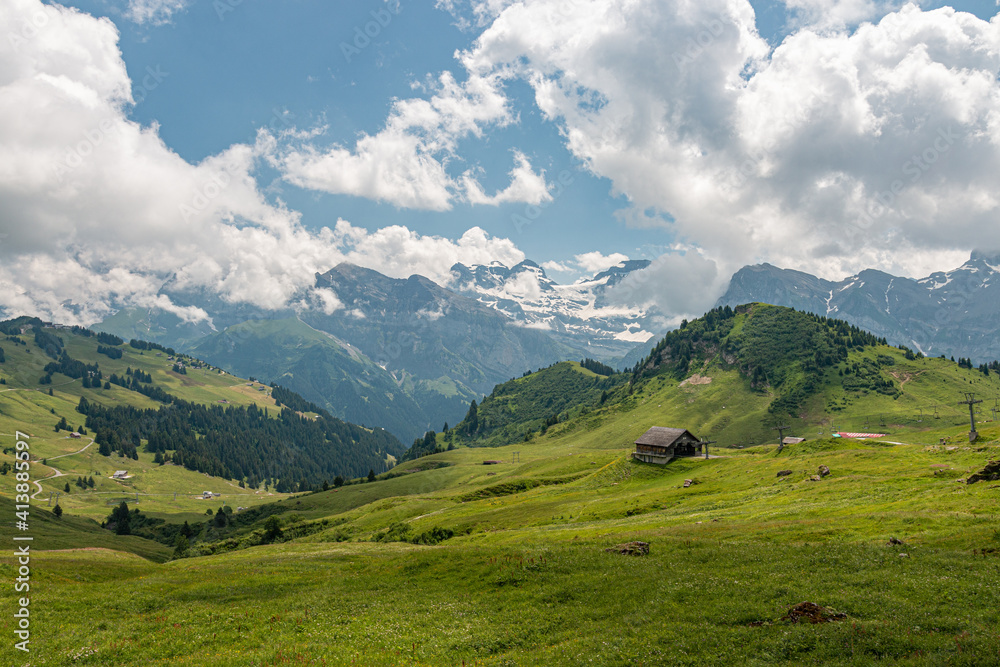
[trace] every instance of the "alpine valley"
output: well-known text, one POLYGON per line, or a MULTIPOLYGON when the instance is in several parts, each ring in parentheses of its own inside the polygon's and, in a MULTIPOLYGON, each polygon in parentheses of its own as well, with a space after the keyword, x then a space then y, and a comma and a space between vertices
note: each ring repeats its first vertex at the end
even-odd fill
POLYGON ((470 401, 510 378, 564 359, 594 358, 614 364, 637 344, 651 338, 656 315, 641 308, 609 304, 607 291, 631 273, 646 268, 648 260, 626 261, 572 285, 556 285, 537 264, 527 260, 511 268, 496 263, 486 266, 453 265, 451 290, 417 275, 397 280, 369 269, 343 263, 316 277, 313 288, 294 299, 295 306, 271 312, 226 302, 205 292, 179 289, 169 282, 162 290, 178 307, 200 309, 210 317, 193 323, 160 309, 123 309, 94 328, 129 339, 148 340, 191 353, 225 369, 289 387, 344 420, 383 426, 405 442, 462 417, 470 401))
MULTIPOLYGON (((209 317, 193 323, 160 309, 123 309, 94 328, 123 337, 148 340, 189 352, 231 372, 285 385, 340 418, 360 424, 380 424, 406 442, 462 418, 470 401, 511 377, 567 359, 594 359, 618 368, 632 368, 647 355, 652 343, 668 331, 667 316, 650 305, 623 303, 614 290, 623 280, 648 268, 649 260, 628 260, 570 284, 557 284, 537 263, 526 260, 512 267, 499 263, 451 266, 451 279, 445 287, 418 275, 396 280, 371 269, 344 263, 316 276, 315 284, 282 310, 267 311, 227 302, 213 295, 165 285, 162 291, 176 306, 201 309, 209 317)), ((735 274, 717 306, 764 302, 842 319, 897 344, 904 344, 931 356, 967 356, 981 363, 1000 357, 1000 256, 975 251, 963 267, 914 280, 870 269, 836 282, 766 264, 745 267, 735 274)))
MULTIPOLYGON (((897 346, 842 320, 756 303, 714 309, 657 341, 641 363, 624 373, 593 359, 562 361, 500 383, 450 428, 427 432, 406 451, 386 430, 349 425, 285 388, 233 375, 201 359, 150 343, 22 318, 0 324, 0 434, 12 434, 0 457, 0 478, 11 481, 0 508, 30 528, 32 664, 168 665, 485 665, 665 664, 727 666, 736 662, 754 665, 994 664, 998 653, 995 514, 1000 425, 978 415, 979 438, 970 444, 966 391, 987 399, 1000 395, 1000 363, 979 369, 897 346), (679 457, 662 466, 633 459, 634 442, 656 424, 687 429, 711 448, 708 457, 679 457), (29 517, 13 494, 18 483, 33 496, 29 517), (779 425, 795 440, 777 447, 779 425), (849 437, 871 423, 880 433, 849 437)), ((303 321, 267 320, 227 328, 234 341, 278 340, 307 348, 351 330, 319 334, 303 321)), ((384 282, 363 273, 368 298, 399 292, 426 306, 437 291, 421 279, 384 282)), ((460 296, 467 326, 496 312, 460 296)), ((9 643, 0 650, 6 664, 19 664, 9 643)), ((3 537, 24 536, 9 519, 3 537)), ((17 565, 3 563, 0 570, 14 581, 17 565)), ((351 345, 336 342, 345 355, 361 354, 351 345)), ((446 338, 430 326, 425 340, 446 338)))

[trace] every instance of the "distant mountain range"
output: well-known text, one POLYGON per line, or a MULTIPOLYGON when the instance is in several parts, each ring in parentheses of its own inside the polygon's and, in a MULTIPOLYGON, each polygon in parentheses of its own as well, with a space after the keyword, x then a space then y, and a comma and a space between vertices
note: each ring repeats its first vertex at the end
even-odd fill
POLYGON ((754 301, 780 305, 845 320, 895 344, 905 344, 931 356, 964 356, 980 363, 1000 358, 1000 254, 975 251, 965 264, 955 270, 935 273, 918 280, 894 276, 877 270, 866 270, 837 282, 821 279, 809 274, 764 264, 745 267, 734 275, 728 289, 716 304, 734 306, 754 301))
MULTIPOLYGON (((629 260, 569 285, 557 284, 536 263, 526 260, 510 268, 500 263, 451 266, 452 280, 447 288, 418 275, 396 280, 373 270, 344 263, 316 277, 313 287, 292 300, 299 303, 327 291, 336 296, 337 309, 300 308, 271 311, 225 302, 212 293, 180 290, 169 284, 162 290, 176 305, 202 307, 212 318, 192 325, 163 310, 125 309, 94 327, 123 337, 149 340, 190 352, 228 370, 285 385, 340 418, 357 423, 383 426, 405 442, 462 419, 470 401, 492 391, 495 385, 558 361, 591 358, 627 369, 644 359, 662 335, 662 313, 614 303, 608 291, 628 276, 649 266, 647 260, 629 260)), ((1000 358, 1000 256, 977 252, 960 268, 913 281, 870 269, 836 282, 766 264, 745 267, 736 273, 718 304, 734 306, 752 302, 769 303, 845 320, 895 344, 905 344, 928 355, 965 356, 980 362, 1000 358)))
POLYGON ((590 357, 604 361, 615 361, 639 343, 645 342, 655 335, 649 330, 649 313, 637 306, 623 306, 610 303, 606 293, 608 288, 617 284, 632 272, 644 269, 650 264, 650 260, 627 260, 595 275, 568 285, 560 285, 551 280, 540 266, 528 259, 510 268, 498 262, 487 265, 465 266, 459 262, 450 268, 454 279, 452 288, 502 313, 522 326, 541 330, 567 345, 581 350, 590 357))
POLYGON ((641 310, 610 306, 604 291, 649 262, 627 261, 571 286, 557 285, 534 262, 526 261, 512 268, 497 264, 468 267, 456 263, 454 289, 447 289, 421 276, 395 280, 373 270, 344 263, 316 277, 312 292, 333 292, 340 307, 328 313, 320 308, 263 311, 245 305, 228 303, 207 292, 174 289, 169 283, 163 291, 175 305, 201 307, 212 320, 190 324, 163 310, 124 309, 94 328, 128 338, 140 338, 191 352, 223 368, 285 385, 341 418, 360 424, 383 426, 405 441, 461 419, 470 401, 490 392, 496 384, 560 360, 589 357, 612 361, 652 334, 642 328, 646 315, 641 310))

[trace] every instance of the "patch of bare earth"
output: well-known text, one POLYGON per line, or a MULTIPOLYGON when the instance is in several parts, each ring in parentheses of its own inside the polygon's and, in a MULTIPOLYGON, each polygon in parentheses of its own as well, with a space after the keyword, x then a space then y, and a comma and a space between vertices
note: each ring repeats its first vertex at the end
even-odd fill
POLYGON ((689 385, 706 385, 712 383, 712 378, 708 376, 703 376, 697 373, 696 373, 691 376, 680 383, 679 386, 682 387, 689 385))

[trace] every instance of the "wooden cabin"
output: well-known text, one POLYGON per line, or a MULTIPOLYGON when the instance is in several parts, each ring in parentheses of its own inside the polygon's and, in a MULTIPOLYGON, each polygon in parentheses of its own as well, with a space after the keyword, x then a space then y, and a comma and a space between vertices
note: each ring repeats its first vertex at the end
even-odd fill
POLYGON ((695 456, 701 454, 702 446, 698 438, 686 429, 658 427, 652 427, 638 439, 635 442, 636 449, 633 453, 633 458, 647 463, 666 464, 675 457, 682 456, 695 456))

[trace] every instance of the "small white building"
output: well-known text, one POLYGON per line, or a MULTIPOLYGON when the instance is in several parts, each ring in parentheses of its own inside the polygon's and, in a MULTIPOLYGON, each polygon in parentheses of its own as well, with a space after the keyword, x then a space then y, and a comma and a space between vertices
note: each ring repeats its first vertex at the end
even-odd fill
POLYGON ((115 471, 112 477, 113 479, 120 480, 127 479, 128 475, 127 471, 123 470, 115 471))
POLYGON ((202 498, 205 499, 209 499, 213 498, 213 493, 210 491, 204 491, 203 494, 202 498))

